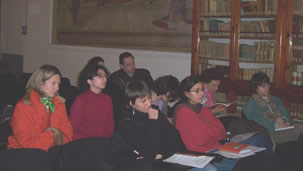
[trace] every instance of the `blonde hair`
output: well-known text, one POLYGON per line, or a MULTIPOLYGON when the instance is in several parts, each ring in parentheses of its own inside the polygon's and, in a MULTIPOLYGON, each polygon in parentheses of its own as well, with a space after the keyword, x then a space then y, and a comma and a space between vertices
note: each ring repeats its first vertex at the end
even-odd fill
MULTIPOLYGON (((31 89, 32 90, 34 90, 38 91, 38 92, 41 97, 45 96, 45 94, 41 89, 41 85, 42 85, 53 76, 57 74, 61 76, 61 74, 58 68, 52 65, 45 64, 37 69, 32 75, 28 81, 26 87, 26 92, 24 97, 24 101, 27 102, 29 102, 31 89)), ((58 95, 57 93, 56 95, 58 95)))

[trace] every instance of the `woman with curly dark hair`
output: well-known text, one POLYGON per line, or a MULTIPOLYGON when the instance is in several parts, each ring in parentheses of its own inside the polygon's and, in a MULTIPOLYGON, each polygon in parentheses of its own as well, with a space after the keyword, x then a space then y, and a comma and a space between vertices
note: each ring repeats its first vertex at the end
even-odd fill
POLYGON ((160 77, 155 80, 151 89, 152 89, 152 104, 158 107, 160 111, 164 114, 169 118, 173 117, 172 116, 172 113, 169 106, 168 107, 168 102, 175 102, 173 101, 177 100, 179 91, 179 80, 175 77, 171 75, 166 75, 161 77, 160 77))
POLYGON ((108 73, 107 69, 103 66, 95 64, 96 65, 88 65, 80 72, 79 76, 78 85, 81 93, 76 99, 73 104, 71 108, 71 115, 70 117, 71 123, 74 129, 74 134, 73 139, 76 139, 92 137, 103 137, 107 138, 111 137, 114 129, 113 112, 112 101, 111 97, 104 93, 103 92, 107 82, 108 73))

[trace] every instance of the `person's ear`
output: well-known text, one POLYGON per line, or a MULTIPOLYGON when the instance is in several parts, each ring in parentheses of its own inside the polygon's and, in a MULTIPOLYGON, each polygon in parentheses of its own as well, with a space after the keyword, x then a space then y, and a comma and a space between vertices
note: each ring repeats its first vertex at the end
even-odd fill
POLYGON ((129 101, 129 105, 134 108, 134 103, 133 105, 132 101, 129 101))
POLYGON ((123 64, 120 64, 120 68, 124 69, 124 68, 123 64))
POLYGON ((190 92, 185 91, 184 93, 185 97, 189 98, 190 94, 190 92))
POLYGON ((87 82, 90 86, 92 84, 92 80, 88 79, 87 78, 87 82))

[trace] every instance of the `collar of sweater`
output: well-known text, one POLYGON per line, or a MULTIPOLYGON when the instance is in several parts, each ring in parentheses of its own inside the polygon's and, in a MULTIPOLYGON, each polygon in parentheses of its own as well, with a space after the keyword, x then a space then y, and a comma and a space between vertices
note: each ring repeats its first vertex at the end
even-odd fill
POLYGON ((201 104, 193 104, 186 102, 179 104, 178 107, 184 106, 189 108, 190 109, 194 112, 196 113, 200 113, 202 109, 203 105, 201 104))

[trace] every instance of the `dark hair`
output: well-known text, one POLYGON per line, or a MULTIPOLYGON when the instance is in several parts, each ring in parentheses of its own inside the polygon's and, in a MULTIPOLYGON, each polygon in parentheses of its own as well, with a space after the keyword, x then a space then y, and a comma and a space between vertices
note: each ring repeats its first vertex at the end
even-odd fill
POLYGON ((198 76, 189 76, 187 77, 181 81, 180 86, 181 92, 180 97, 183 102, 187 101, 188 98, 186 97, 184 93, 187 92, 189 92, 192 87, 198 83, 201 82, 201 81, 198 76))
POLYGON ((99 56, 96 56, 88 60, 88 64, 98 64, 100 62, 104 63, 104 59, 103 58, 99 56))
POLYGON ((270 83, 270 80, 268 76, 263 72, 259 72, 255 74, 254 74, 251 79, 249 83, 250 88, 251 88, 252 93, 254 93, 255 95, 257 87, 260 86, 261 86, 266 83, 266 84, 270 83))
POLYGON ((88 79, 92 80, 97 74, 99 69, 103 70, 108 77, 109 73, 105 66, 103 66, 96 64, 87 64, 82 70, 79 74, 78 79, 78 87, 80 92, 83 92, 90 88, 90 86, 87 82, 88 79))
POLYGON ((132 102, 134 105, 137 98, 142 98, 148 95, 150 96, 151 94, 151 92, 149 88, 146 84, 146 83, 140 80, 134 79, 132 80, 126 84, 125 93, 125 105, 129 107, 129 102, 132 102))
POLYGON ((200 76, 200 80, 204 83, 209 83, 213 80, 222 80, 224 77, 222 73, 217 69, 215 68, 208 68, 210 69, 206 69, 205 72, 204 70, 200 76))
POLYGON ((171 75, 165 75, 167 76, 163 76, 156 79, 153 84, 152 89, 158 96, 160 95, 164 95, 168 93, 169 93, 172 99, 174 100, 178 97, 179 89, 179 80, 175 77, 171 75))
POLYGON ((119 57, 119 61, 121 65, 122 64, 125 62, 123 60, 128 57, 132 57, 134 60, 134 57, 131 53, 127 52, 123 52, 125 53, 121 53, 119 57))

